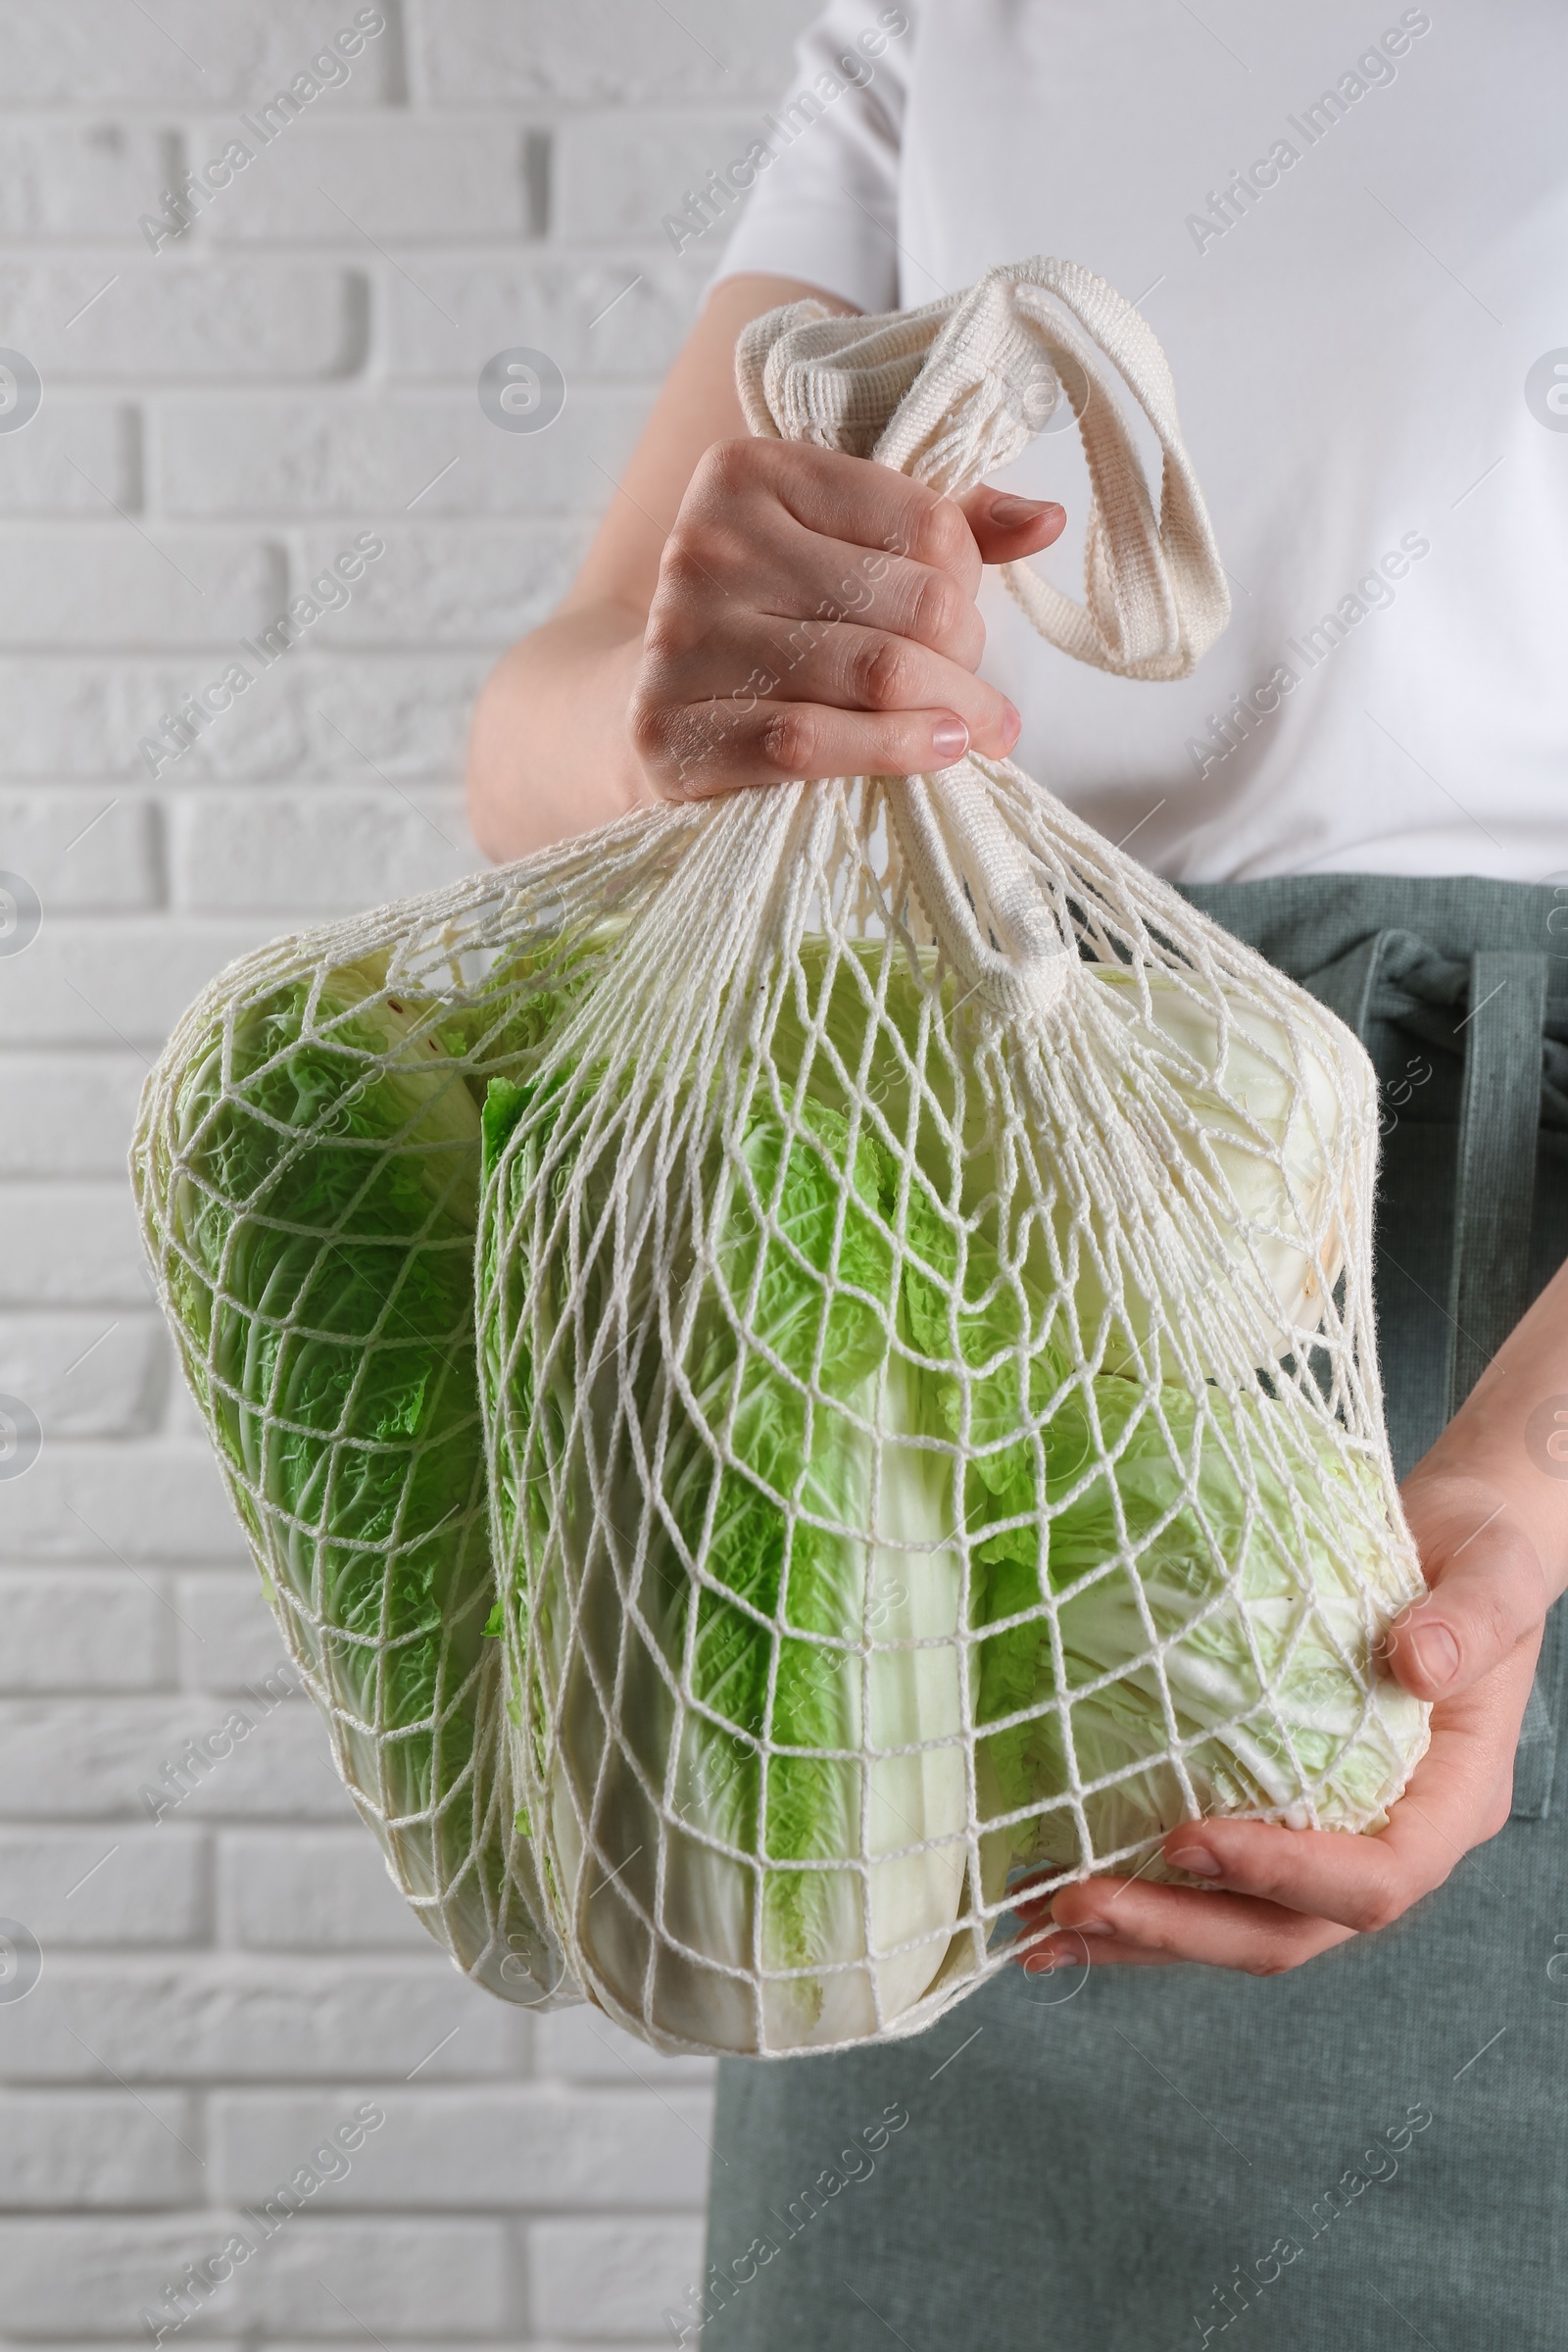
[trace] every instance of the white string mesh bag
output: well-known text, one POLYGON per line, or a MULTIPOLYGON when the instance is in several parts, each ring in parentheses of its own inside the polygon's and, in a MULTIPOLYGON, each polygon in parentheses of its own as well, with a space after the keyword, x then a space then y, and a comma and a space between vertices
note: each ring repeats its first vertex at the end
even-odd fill
MULTIPOLYGON (((478 1264, 481 1370, 523 1780, 553 1930, 590 1996, 657 2046, 787 2054, 916 2031, 1018 1950, 1006 1890, 1027 1870, 1043 1887, 1102 1869, 1160 1871, 1159 1838, 1180 1819, 1223 1811, 1351 1830, 1378 1826, 1427 1741, 1426 1714, 1375 1663, 1388 1622, 1422 1590, 1384 1438, 1369 1300, 1375 1082, 1361 1047, 1331 1014, 1005 762, 970 758, 937 775, 788 785, 634 818, 601 836, 612 879, 543 858, 527 871, 601 966, 524 1079, 491 1094, 478 1264)), ((808 301, 758 320, 740 339, 737 376, 751 426, 870 456, 956 495, 1016 453, 1071 382, 1094 488, 1083 609, 1014 564, 1007 583, 1043 634, 1075 656, 1131 678, 1186 675, 1229 610, 1159 346, 1134 310, 1085 270, 1045 260, 991 271, 969 293, 888 318, 835 318, 808 301), (1102 364, 1107 356, 1140 402, 1165 452, 1157 517, 1102 364)))
MULTIPOLYGON (((1384 1440, 1370 1312, 1369 1215, 1376 1137, 1371 1067, 1336 1019, 1006 763, 970 759, 934 777, 797 784, 640 814, 500 872, 275 944, 223 973, 185 1017, 148 1083, 131 1160, 148 1245, 183 1361, 288 1644, 329 1725, 337 1764, 421 1919, 476 1982, 530 2003, 589 1996, 659 2046, 783 2053, 915 2031, 1018 1950, 1007 1887, 1144 1867, 1174 1821, 1219 1810, 1357 1829, 1377 1825, 1426 1742, 1426 1712, 1376 1670, 1381 1632, 1421 1588, 1384 1440)), ((748 328, 737 363, 752 426, 857 450, 956 493, 1017 452, 1069 383, 1095 488, 1083 610, 1015 564, 1008 586, 1052 642, 1123 676, 1182 676, 1225 621, 1226 593, 1158 347, 1138 315, 1089 272, 1044 260, 991 272, 968 294, 887 319, 833 319, 802 303, 748 328), (1157 518, 1109 386, 1107 356, 1142 404, 1165 450, 1157 518)))

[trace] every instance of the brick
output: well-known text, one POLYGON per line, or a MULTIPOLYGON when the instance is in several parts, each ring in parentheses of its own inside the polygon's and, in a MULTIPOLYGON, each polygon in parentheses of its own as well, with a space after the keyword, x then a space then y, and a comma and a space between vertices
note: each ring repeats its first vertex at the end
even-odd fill
MULTIPOLYGON (((393 767, 401 776, 429 775, 459 781, 472 702, 500 644, 480 658, 402 656, 378 665, 341 656, 331 664, 318 658, 329 641, 319 635, 285 651, 184 750, 170 754, 160 723, 194 690, 222 677, 226 663, 219 653, 191 657, 182 672, 149 664, 0 661, 0 727, 11 726, 8 750, 14 775, 94 774, 111 784, 181 786, 206 780, 281 782, 316 772, 366 781, 367 769, 393 767)), ((42 1008, 43 1029, 5 1033, 13 1038, 59 1033, 62 1008, 42 1008)), ((244 666, 255 660, 236 645, 233 659, 244 666)), ((35 951, 9 960, 20 972, 35 951)))
POLYGON ((203 2161, 199 2151, 200 2126, 190 2097, 154 2089, 139 2099, 125 2094, 54 2089, 47 2093, 0 2092, 0 2207, 27 2209, 58 2207, 171 2208, 195 2201, 203 2190, 203 2161))
MULTIPOLYGON (((643 118, 588 115, 562 123, 558 148, 559 232, 564 239, 636 237, 668 240, 662 225, 664 216, 684 210, 686 190, 698 188, 709 172, 721 169, 762 133, 759 116, 728 114, 643 118)), ((723 232, 721 226, 711 233, 715 247, 723 232)))
MULTIPOLYGON (((138 2341, 117 2335, 112 2338, 96 2336, 89 2341, 80 2338, 63 2339, 55 2336, 48 2339, 47 2352, 147 2352, 149 2338, 145 2330, 138 2341)), ((24 2346, 18 2337, 0 2338, 0 2352, 35 2352, 35 2346, 24 2346)), ((617 2346, 614 2352, 626 2352, 626 2348, 617 2346)), ((537 2347, 530 2345, 527 2352, 537 2352, 537 2347)), ((334 2347, 332 2352, 341 2352, 341 2347, 334 2347)), ((406 2352, 401 2345, 398 2352, 406 2352)))
POLYGON ((534 2328, 572 2341, 661 2336, 663 2309, 681 2307, 689 2288, 703 2278, 704 2239, 700 2222, 625 2219, 612 2222, 549 2222, 527 2230, 531 2317, 534 2328))
POLYGON ((230 959, 262 942, 278 924, 254 919, 246 928, 187 916, 176 923, 128 919, 112 923, 67 918, 45 924, 25 954, 0 961, 0 1027, 18 1041, 76 1043, 97 1047, 119 1041, 143 1050, 160 1046, 186 1005, 230 959))
MULTIPOLYGON (((140 1308, 154 1302, 127 1181, 122 1174, 117 1182, 101 1184, 50 1183, 10 1185, 0 1190, 0 1305, 15 1306, 84 1303, 140 1308)), ((0 976, 0 1007, 7 1002, 0 976)))
POLYGON ((140 416, 133 408, 101 399, 77 396, 55 397, 52 384, 50 394, 24 428, 6 437, 6 464, 0 467, 0 513, 9 515, 87 515, 97 520, 104 515, 106 494, 128 514, 142 511, 142 452, 140 416))
POLYGON ((440 514, 596 514, 601 512, 651 405, 652 393, 582 392, 544 432, 519 434, 497 428, 479 412, 476 389, 440 398, 385 396, 376 400, 180 401, 167 407, 161 469, 166 510, 179 515, 239 515, 287 510, 304 515, 371 514, 401 516, 416 502, 420 524, 440 514))
POLYGON ((24 1396, 38 1417, 47 1442, 75 1438, 123 1437, 142 1433, 156 1426, 172 1355, 163 1324, 152 1314, 52 1313, 46 1316, 0 1311, 0 1393, 24 1396))
MULTIPOLYGON (((359 13, 349 6, 323 7, 322 0, 273 0, 261 12, 248 0, 162 0, 152 17, 122 7, 122 0, 75 0, 43 18, 29 0, 0 0, 0 52, 7 59, 6 101, 12 107, 148 107, 162 110, 247 107, 266 100, 307 67, 325 39, 359 13)), ((401 95, 400 48, 395 22, 390 31, 369 39, 350 65, 349 79, 309 102, 311 110, 371 107, 401 95)))
POLYGON ((456 790, 402 798, 386 784, 368 791, 326 786, 301 791, 214 791, 182 799, 172 813, 172 865, 176 905, 207 914, 250 912, 270 908, 295 915, 349 911, 427 889, 475 869, 483 860, 468 833, 461 796, 456 790))
MULTIPOLYGON (((56 2334, 49 2338, 49 2352, 148 2352, 148 2339, 144 2332, 139 2342, 132 2342, 128 2335, 95 2335, 90 2343, 76 2337, 68 2342, 56 2334)), ((0 2352, 33 2352, 33 2348, 24 2344, 16 2335, 0 2335, 0 2352)), ((615 2345, 615 2352, 627 2352, 625 2345, 615 2345)), ((536 2352, 536 2345, 529 2345, 529 2352, 536 2352)), ((401 2344, 396 2352, 406 2352, 401 2344)), ((294 2352, 294 2345, 289 2345, 289 2352, 294 2352)), ((341 2347, 334 2347, 334 2352, 341 2352, 341 2347)))
MULTIPOLYGON (((172 1623, 156 1591, 113 1567, 106 1572, 55 1569, 37 1572, 0 1571, 0 1692, 130 1690, 168 1682, 173 1657, 172 1623)), ((83 1702, 83 1714, 96 1702, 83 1702)))
POLYGON ((216 1818, 342 1820, 352 1804, 331 1764, 327 1733, 314 1706, 304 1698, 274 1701, 269 1713, 266 1699, 197 1692, 141 1696, 99 1695, 88 1707, 72 1698, 0 1700, 0 1751, 8 1799, 19 1811, 41 1818, 152 1820, 146 1790, 168 1800, 156 1826, 176 1821, 181 1827, 216 1818), (222 1735, 230 1746, 192 1787, 187 1765, 184 1798, 167 1776, 191 1743, 222 1735), (248 1735, 223 1730, 233 1714, 250 1722, 248 1735))
MULTIPOLYGON (((341 2220, 309 2211, 277 2227, 204 2308, 199 2324, 203 2335, 258 2341, 257 2330, 276 2329, 291 2343, 307 2329, 337 2346, 365 2343, 367 2330, 402 2337, 407 2329, 426 2330, 443 2344, 497 2330, 506 2321, 507 2272, 505 2232, 494 2223, 341 2220)), ((94 2337, 120 2330, 145 2347, 151 2338, 140 2318, 188 2266, 220 2252, 243 2217, 210 2209, 177 2219, 44 2218, 0 2223, 0 2301, 13 2336, 46 2335, 52 2348, 64 2330, 91 2331, 94 2337)))
POLYGON ((28 1566, 59 1559, 107 1565, 117 1557, 131 1564, 247 1559, 245 1541, 208 1446, 131 1445, 46 1445, 32 1468, 23 1477, 0 1483, 0 1562, 28 1566))
POLYGON ((707 2082, 713 2078, 715 2061, 691 2055, 663 2055, 652 2050, 588 2004, 541 2015, 535 2025, 535 2073, 542 2078, 612 2083, 623 2089, 641 2081, 662 2088, 668 2082, 707 2082))
MULTIPOLYGON (((341 776, 362 782, 368 765, 391 780, 430 776, 456 785, 462 778, 473 704, 492 662, 492 656, 432 656, 417 659, 406 656, 357 657, 337 662, 328 687, 311 707, 319 760, 341 776)), ((470 870, 481 861, 476 851, 465 851, 465 835, 449 836, 443 853, 436 819, 432 820, 432 844, 445 862, 454 855, 470 870)))
POLYGON ((6 332, 43 370, 45 402, 24 432, 0 438, 0 513, 23 521, 0 595, 0 865, 26 873, 44 904, 43 934, 0 978, 0 1381, 34 1394, 46 1427, 41 1459, 0 1494, 0 1801, 41 1817, 0 1826, 0 1907, 26 1921, 46 1950, 39 1997, 0 2014, 0 2071, 21 2077, 0 2117, 0 2341, 35 2352, 129 2352, 169 2278, 220 2246, 238 2220, 147 2107, 206 2155, 209 2107, 235 2168, 280 2162, 378 2084, 390 2123, 185 2335, 293 2352, 379 2339, 402 2352, 579 2352, 665 2341, 659 2314, 696 2276, 711 2061, 660 2059, 590 2009, 536 2020, 463 1985, 406 1907, 331 1768, 326 1734, 305 1700, 282 1708, 161 1825, 134 1807, 141 1764, 219 1722, 280 1647, 203 1430, 155 1322, 122 1167, 140 1085, 172 1017, 220 964, 262 938, 478 866, 460 799, 470 702, 493 655, 557 608, 691 317, 722 232, 673 254, 658 218, 785 85, 789 36, 821 0, 679 0, 674 17, 640 0, 383 3, 394 22, 178 242, 149 253, 137 218, 294 73, 359 0, 0 1, 9 134, 0 157, 0 285, 6 332), (352 595, 182 759, 148 774, 137 742, 368 524, 388 543, 352 595), (550 350, 567 375, 567 409, 545 436, 502 434, 477 410, 476 373, 513 342, 550 350), (560 246, 562 202, 586 242, 560 246), (405 22, 416 112, 403 107, 405 22))
POLYGON ((123 1179, 125 1152, 147 1064, 133 1052, 116 1048, 108 1052, 0 1053, 0 1096, 7 1107, 0 1125, 0 1179, 44 1175, 59 1179, 108 1175, 119 1185, 123 1179))
POLYGON ((444 0, 439 16, 427 18, 418 59, 435 104, 465 106, 545 101, 583 104, 687 103, 705 97, 730 102, 745 91, 766 99, 789 80, 795 35, 820 12, 817 0, 686 0, 676 20, 636 0, 587 0, 565 13, 550 0, 515 0, 502 13, 491 0, 444 0))
MULTIPOLYGON (((662 2102, 643 2091, 575 2093, 518 2085, 457 2090, 398 2089, 380 2094, 387 2121, 352 2159, 352 2178, 339 2184, 343 2202, 383 2208, 478 2210, 514 2206, 698 2208, 705 2197, 711 2119, 709 2095, 688 2085, 662 2102)), ((260 2198, 290 2161, 290 2152, 321 2141, 342 2113, 336 2094, 282 2092, 217 2094, 210 2105, 216 2193, 244 2202, 260 2198)))
POLYGON ((25 876, 41 903, 45 921, 55 912, 83 909, 122 911, 155 906, 163 896, 160 811, 148 795, 53 786, 27 790, 0 790, 0 837, 8 869, 25 876))
POLYGON ((281 1636, 262 1590, 259 1576, 248 1565, 241 1570, 225 1569, 177 1576, 172 1588, 181 1687, 195 1691, 242 1693, 246 1686, 259 1687, 288 1662, 281 1636))
POLYGON ((466 1983, 432 1945, 425 1955, 384 1960, 292 1957, 288 1962, 227 1954, 191 1954, 175 1959, 134 1955, 116 1968, 106 1960, 61 1955, 50 1970, 50 1997, 18 2003, 7 2019, 6 2072, 14 2082, 102 2081, 100 2067, 111 2066, 127 2082, 274 2082, 279 2079, 400 2085, 416 2067, 421 2084, 514 2076, 526 2019, 466 1983))
POLYGON ((103 524, 71 529, 18 529, 9 535, 10 560, 0 572, 0 640, 9 648, 67 649, 82 646, 223 645, 267 626, 287 597, 284 552, 277 544, 235 535, 143 530, 113 518, 103 524))
MULTIPOLYGON (((415 119, 366 123, 316 122, 289 126, 287 170, 247 170, 215 201, 203 223, 217 243, 275 238, 306 239, 355 252, 367 250, 364 236, 417 241, 456 237, 492 241, 526 234, 528 218, 522 131, 514 122, 491 121, 460 125, 415 119)), ((225 132, 216 123, 205 145, 201 132, 191 135, 194 152, 220 152, 225 132)), ((423 280, 419 262, 405 257, 404 264, 423 280)))
POLYGON ((250 260, 243 263, 142 253, 112 272, 101 260, 0 264, 0 300, 15 346, 27 355, 48 386, 53 383, 125 377, 174 383, 229 378, 251 383, 259 376, 298 380, 328 380, 352 373, 364 363, 368 291, 362 271, 312 261, 250 260))
MULTIPOLYGON (((346 644, 468 645, 497 651, 537 625, 553 612, 571 583, 593 532, 589 522, 539 521, 522 533, 515 527, 459 522, 415 528, 405 524, 388 537, 387 554, 366 575, 351 606, 335 616, 335 642, 346 644)), ((303 543, 302 576, 315 576, 336 551, 330 534, 309 533, 303 543)))
POLYGON ((301 765, 309 737, 302 713, 302 668, 309 659, 296 651, 281 671, 258 671, 246 657, 253 682, 182 752, 162 760, 161 723, 185 698, 221 680, 229 663, 242 662, 238 645, 160 661, 0 658, 0 745, 11 777, 87 777, 136 783, 217 777, 276 777, 301 765), (156 780, 140 747, 144 736, 155 741, 156 780))
POLYGON ((217 1859, 217 1928, 220 1941, 257 1950, 301 1948, 339 1951, 390 1947, 424 1951, 429 1939, 389 1876, 379 1849, 361 1824, 346 1829, 230 1830, 220 1834, 217 1859))
POLYGON ((456 323, 456 330, 414 289, 395 277, 388 286, 388 341, 393 377, 426 379, 461 375, 471 381, 492 354, 519 344, 543 349, 555 360, 569 382, 662 377, 688 333, 711 262, 704 254, 701 272, 687 255, 630 244, 616 253, 550 253, 421 263, 419 282, 456 323))
POLYGON ((112 122, 32 123, 10 122, 0 153, 0 235, 8 239, 90 238, 121 243, 137 237, 136 219, 157 190, 168 184, 174 164, 172 134, 147 125, 112 122))
POLYGON ((122 1822, 78 1829, 53 1823, 46 1831, 29 1828, 0 1829, 0 1877, 9 1910, 25 1922, 47 1951, 60 1946, 185 1945, 203 1937, 206 1924, 205 1834, 168 1822, 138 1828, 122 1822))

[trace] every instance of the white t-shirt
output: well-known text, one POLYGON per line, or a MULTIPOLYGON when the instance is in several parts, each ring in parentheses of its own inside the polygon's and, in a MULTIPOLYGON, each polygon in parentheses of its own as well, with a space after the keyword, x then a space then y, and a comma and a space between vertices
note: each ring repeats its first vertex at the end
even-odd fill
MULTIPOLYGON (((1232 581, 1233 620, 1192 678, 1177 684, 1118 680, 1070 662, 1039 640, 993 571, 980 593, 989 638, 982 670, 1024 714, 1017 761, 1150 864, 1181 881, 1343 870, 1555 880, 1568 874, 1568 13, 1564 0, 1434 0, 1428 8, 1291 0, 834 0, 801 42, 799 83, 669 233, 677 243, 712 236, 717 276, 761 270, 818 284, 871 313, 918 305, 969 285, 988 266, 1044 252, 1087 264, 1141 307, 1172 363, 1183 425, 1232 581), (755 190, 718 251, 745 182, 755 190)), ((1035 564, 1081 595, 1085 469, 1064 403, 1060 421, 1006 471, 1006 486, 1065 503, 1069 531, 1035 564)))

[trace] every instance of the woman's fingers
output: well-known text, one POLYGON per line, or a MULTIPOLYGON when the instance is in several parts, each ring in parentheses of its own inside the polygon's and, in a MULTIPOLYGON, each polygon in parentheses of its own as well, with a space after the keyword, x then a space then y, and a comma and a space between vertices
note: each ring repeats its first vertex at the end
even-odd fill
POLYGON ((646 764, 659 775, 667 798, 686 800, 709 798, 744 785, 836 776, 927 773, 955 763, 968 747, 967 729, 955 712, 944 710, 866 713, 804 703, 760 703, 750 716, 722 721, 719 741, 712 740, 711 705, 660 713, 658 737, 633 734, 646 764))
POLYGON ((760 703, 796 701, 870 712, 947 710, 962 719, 975 750, 999 759, 1011 749, 1019 730, 1018 712, 1006 698, 957 661, 912 639, 852 620, 827 618, 789 622, 761 613, 731 633, 720 658, 694 656, 684 684, 688 701, 711 701, 737 721, 751 717, 760 703))
POLYGON ((773 615, 789 625, 852 620, 914 639, 974 669, 984 650, 985 628, 974 603, 978 563, 972 579, 937 563, 856 544, 845 536, 813 533, 776 502, 749 508, 717 529, 672 533, 662 564, 661 587, 645 642, 651 651, 672 661, 702 651, 724 656, 732 674, 714 681, 715 691, 728 692, 736 681, 733 636, 737 622, 753 614, 773 615))
POLYGON ((695 799, 757 783, 849 773, 916 772, 950 764, 970 749, 1001 759, 1016 745, 1022 722, 1009 701, 977 676, 986 635, 974 599, 986 561, 1005 561, 1047 544, 1062 527, 1059 508, 983 489, 957 502, 861 457, 760 438, 715 444, 695 471, 664 551, 628 710, 630 739, 649 780, 664 798, 695 799))
POLYGON ((767 509, 781 510, 812 535, 949 570, 972 598, 982 567, 980 553, 960 504, 885 466, 808 443, 755 437, 711 445, 694 472, 677 520, 678 535, 700 555, 710 548, 720 556, 737 526, 749 536, 749 523, 767 509))
POLYGON ((1164 1965, 1200 1963, 1260 1975, 1282 1973, 1349 1938, 1352 1930, 1326 1919, 1308 1919, 1266 1902, 1229 1893, 1213 1894, 1132 1880, 1098 1879, 1060 1892, 1051 1908, 1053 1934, 1023 1963, 1038 1972, 1043 1958, 1091 1965, 1164 1965))
POLYGON ((1138 1967, 1167 1967, 1176 1964, 1167 1952, 1112 1937, 1086 1937, 1076 1930, 1063 1930, 1051 1933, 1023 1956, 1019 1964, 1026 1975, 1040 1976, 1100 1966, 1138 1967))

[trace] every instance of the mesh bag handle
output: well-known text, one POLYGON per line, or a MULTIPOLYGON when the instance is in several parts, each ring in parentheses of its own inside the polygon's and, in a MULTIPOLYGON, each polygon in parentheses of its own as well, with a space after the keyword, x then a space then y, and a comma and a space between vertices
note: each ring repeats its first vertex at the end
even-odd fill
POLYGON ((1187 675, 1227 623, 1230 597, 1200 489, 1182 440, 1170 371, 1158 340, 1130 302, 1082 265, 1041 257, 991 269, 972 288, 912 311, 871 318, 839 317, 809 298, 752 320, 737 343, 737 384, 750 430, 869 457, 954 497, 1013 458, 1046 426, 1063 396, 1071 400, 1090 471, 1091 503, 1086 545, 1086 602, 1080 606, 1020 562, 1002 566, 1008 587, 1042 637, 1078 660, 1129 678, 1171 679, 1187 675), (1165 459, 1158 515, 1103 365, 1108 360, 1151 422, 1165 459))
MULTIPOLYGON (((992 269, 969 290, 916 310, 871 318, 836 316, 810 297, 751 321, 737 342, 737 389, 752 431, 868 457, 954 497, 1013 457, 1045 426, 1064 396, 1071 400, 1090 469, 1092 496, 1086 545, 1086 603, 1078 605, 1020 562, 1002 567, 1009 589, 1041 635, 1072 657, 1128 678, 1166 679, 1187 675, 1229 618, 1229 594, 1200 487, 1180 435, 1171 373, 1156 338, 1131 303, 1083 266, 1040 257, 992 269), (1119 373, 1150 420, 1165 456, 1159 516, 1103 362, 1119 373)), ((974 773, 967 760, 894 797, 893 820, 922 902, 954 963, 1004 1018, 1050 1015, 1070 984, 1077 960, 1017 843, 986 794, 964 789, 974 773)))

